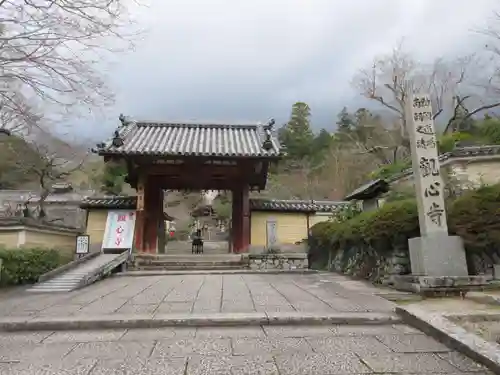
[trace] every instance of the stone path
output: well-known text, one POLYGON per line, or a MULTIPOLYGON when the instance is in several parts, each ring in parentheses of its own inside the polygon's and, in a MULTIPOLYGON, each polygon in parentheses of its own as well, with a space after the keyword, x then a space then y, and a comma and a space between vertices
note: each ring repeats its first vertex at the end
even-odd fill
POLYGON ((491 373, 460 354, 452 351, 434 340, 409 327, 402 325, 388 326, 326 326, 304 327, 300 326, 213 328, 169 328, 157 329, 60 332, 38 332, 11 334, 0 334, 0 374, 89 375, 117 374, 212 375, 236 375, 261 374, 272 375, 385 374, 456 374, 483 375, 491 373))
MULTIPOLYGON (((56 331, 0 333, 0 374, 89 375, 114 374, 238 375, 255 374, 293 375, 364 374, 491 374, 479 365, 406 325, 335 325, 289 326, 187 327, 153 329, 56 331)), ((94 315, 125 316, 180 314, 191 316, 198 314, 272 312, 289 312, 301 315, 328 313, 347 313, 351 318, 367 312, 392 315, 394 304, 376 295, 380 290, 365 283, 329 273, 325 274, 296 274, 266 275, 260 274, 188 275, 110 278, 79 291, 61 294, 0 296, 0 313, 4 319, 27 318, 73 317, 90 318, 94 315)))
POLYGON ((296 312, 392 312, 394 305, 390 302, 372 294, 372 291, 360 289, 358 285, 347 280, 341 276, 327 274, 239 275, 183 275, 140 277, 119 277, 107 279, 79 291, 59 294, 24 295, 2 299, 0 306, 1 317, 29 317, 99 315, 116 314, 124 315, 133 314, 150 315, 159 314, 182 313, 186 314, 199 313, 296 312))

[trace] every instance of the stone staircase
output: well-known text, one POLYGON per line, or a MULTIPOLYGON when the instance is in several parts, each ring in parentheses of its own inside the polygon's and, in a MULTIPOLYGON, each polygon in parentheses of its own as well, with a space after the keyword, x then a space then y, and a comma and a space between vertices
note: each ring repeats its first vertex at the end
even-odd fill
POLYGON ((113 266, 118 259, 118 265, 122 261, 118 258, 122 257, 124 261, 126 258, 119 254, 100 254, 100 255, 78 266, 48 280, 35 284, 26 291, 30 292, 45 293, 64 292, 68 292, 91 283, 99 278, 99 274, 105 267, 109 265, 113 266))
MULTIPOLYGON (((171 241, 167 243, 165 251, 166 255, 191 255, 191 241, 171 241)), ((204 255, 225 254, 229 254, 229 247, 227 241, 208 241, 204 240, 204 255)))
POLYGON ((229 253, 228 241, 210 241, 204 240, 204 254, 192 254, 191 249, 191 241, 172 241, 168 242, 165 250, 165 254, 141 254, 135 255, 134 260, 128 269, 132 271, 180 271, 189 270, 193 271, 198 270, 236 270, 248 268, 248 262, 244 262, 242 255, 229 253))
POLYGON ((159 255, 140 254, 135 256, 134 262, 129 269, 132 270, 153 271, 168 270, 172 271, 189 270, 235 270, 247 268, 249 266, 243 260, 243 256, 236 254, 197 254, 193 255, 189 254, 159 255))

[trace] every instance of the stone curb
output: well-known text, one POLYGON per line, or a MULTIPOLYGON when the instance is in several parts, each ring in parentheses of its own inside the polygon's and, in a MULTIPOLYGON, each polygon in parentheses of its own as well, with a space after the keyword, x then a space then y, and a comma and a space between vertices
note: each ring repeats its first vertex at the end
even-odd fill
POLYGON ((472 323, 476 322, 489 321, 500 321, 500 312, 496 311, 481 311, 483 312, 478 312, 456 313, 450 313, 446 314, 447 318, 453 321, 458 320, 465 320, 472 323))
POLYGON ((174 314, 160 315, 120 315, 86 316, 69 318, 53 317, 27 319, 23 318, 0 319, 0 331, 44 331, 49 330, 54 331, 75 330, 111 329, 178 327, 225 326, 249 326, 272 325, 325 325, 329 324, 344 325, 383 325, 400 323, 401 319, 396 314, 370 313, 303 314, 298 312, 296 313, 230 313, 178 315, 174 314))
POLYGON ((239 270, 189 270, 181 271, 183 270, 167 271, 169 270, 161 271, 129 271, 117 273, 112 276, 117 277, 128 277, 151 276, 183 275, 212 275, 235 274, 269 274, 273 275, 280 274, 314 274, 319 272, 316 270, 311 270, 307 269, 303 270, 250 270, 243 269, 239 270))
POLYGON ((470 292, 465 295, 466 299, 479 303, 491 305, 500 305, 500 297, 498 297, 478 292, 470 292))
POLYGON ((429 313, 415 306, 409 306, 405 307, 397 306, 396 313, 403 318, 404 322, 413 326, 434 337, 445 344, 449 347, 463 353, 472 359, 484 365, 495 373, 500 374, 500 352, 497 345, 486 341, 453 323, 444 316, 437 313, 429 313))

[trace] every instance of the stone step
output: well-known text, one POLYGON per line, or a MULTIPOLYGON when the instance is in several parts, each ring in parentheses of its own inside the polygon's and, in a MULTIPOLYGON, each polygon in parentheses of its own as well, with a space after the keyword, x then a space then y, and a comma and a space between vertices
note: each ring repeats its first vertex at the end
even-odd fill
MULTIPOLYGON (((187 250, 191 251, 192 245, 192 241, 175 241, 167 243, 166 248, 167 252, 171 250, 187 250)), ((208 241, 204 240, 204 250, 224 250, 224 251, 228 250, 228 241, 208 241)))
MULTIPOLYGON (((166 249, 165 254, 168 255, 185 255, 192 254, 192 252, 191 248, 187 249, 166 249)), ((229 254, 229 253, 228 249, 204 249, 203 254, 216 254, 218 255, 229 254)))
POLYGON ((54 279, 45 281, 41 283, 38 284, 42 285, 42 284, 44 285, 56 283, 77 283, 81 281, 82 280, 81 278, 77 279, 69 279, 71 280, 65 279, 61 279, 57 278, 59 279, 54 279))
POLYGON ((67 291, 74 290, 76 286, 77 285, 63 285, 59 286, 49 286, 51 287, 38 286, 35 288, 33 288, 29 291, 46 291, 51 292, 49 291, 54 291, 69 290, 67 291))
POLYGON ((232 270, 245 268, 246 266, 242 261, 242 256, 237 254, 201 254, 193 255, 189 254, 175 255, 162 254, 154 255, 139 254, 135 258, 133 269, 138 270, 232 270))
POLYGON ((139 261, 135 263, 138 266, 151 266, 155 267, 176 266, 240 266, 244 264, 240 261, 197 261, 181 260, 179 261, 155 261, 143 262, 139 261))
MULTIPOLYGON (((51 279, 38 283, 26 290, 29 292, 68 292, 77 288, 81 285, 80 283, 88 276, 99 276, 102 271, 101 267, 110 264, 117 267, 123 262, 127 260, 126 256, 129 253, 123 253, 121 254, 100 254, 96 257, 82 264, 78 264, 75 269, 71 269, 65 273, 60 274, 51 279)), ((95 278, 90 277, 88 282, 94 282, 95 278)))
POLYGON ((173 271, 180 270, 237 270, 246 269, 244 265, 239 264, 235 265, 225 265, 219 264, 215 265, 193 264, 173 264, 171 265, 163 265, 161 266, 157 265, 153 266, 149 265, 142 265, 135 267, 131 268, 132 271, 152 271, 169 270, 173 271))
POLYGON ((32 288, 31 287, 30 292, 37 293, 50 293, 65 292, 69 292, 73 290, 73 288, 53 288, 49 289, 41 288, 32 288))
POLYGON ((241 261, 242 256, 237 254, 189 254, 167 255, 169 254, 147 255, 140 254, 135 256, 135 261, 161 261, 200 262, 205 262, 207 261, 212 262, 216 262, 220 261, 224 262, 229 261, 241 261))
POLYGON ((251 312, 249 313, 216 313, 208 314, 204 313, 182 314, 169 314, 141 315, 132 315, 117 316, 113 314, 104 315, 76 316, 61 317, 57 319, 47 316, 34 317, 23 321, 4 319, 0 321, 0 330, 5 331, 69 331, 83 329, 91 330, 145 328, 143 329, 174 327, 191 327, 264 326, 299 325, 303 326, 312 325, 379 325, 387 325, 402 324, 402 319, 393 313, 362 312, 306 313, 302 314, 297 312, 251 312))
POLYGON ((73 284, 73 285, 78 283, 82 280, 51 280, 38 284, 41 285, 53 285, 57 284, 57 285, 61 284, 65 284, 70 285, 68 284, 73 284))
POLYGON ((52 280, 45 281, 47 282, 45 283, 54 283, 58 282, 73 283, 81 281, 84 278, 80 277, 78 278, 60 278, 52 280))

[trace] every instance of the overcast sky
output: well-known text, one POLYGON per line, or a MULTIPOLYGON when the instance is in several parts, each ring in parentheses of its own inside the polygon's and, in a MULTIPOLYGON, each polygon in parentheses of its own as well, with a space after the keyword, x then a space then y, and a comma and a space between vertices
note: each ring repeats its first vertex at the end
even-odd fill
POLYGON ((336 113, 345 105, 362 106, 362 100, 350 86, 350 80, 357 70, 370 64, 374 56, 387 53, 404 37, 406 47, 425 62, 439 56, 462 53, 474 43, 483 43, 473 31, 484 26, 499 0, 351 0, 155 0, 151 6, 133 10, 142 27, 148 27, 148 33, 138 44, 136 51, 123 56, 110 74, 112 86, 117 95, 116 105, 108 112, 110 117, 98 131, 108 135, 118 123, 118 114, 122 112, 137 119, 170 120, 263 121, 270 117, 275 117, 279 124, 287 120, 292 103, 301 100, 311 105, 315 127, 328 127, 335 122, 336 113))

